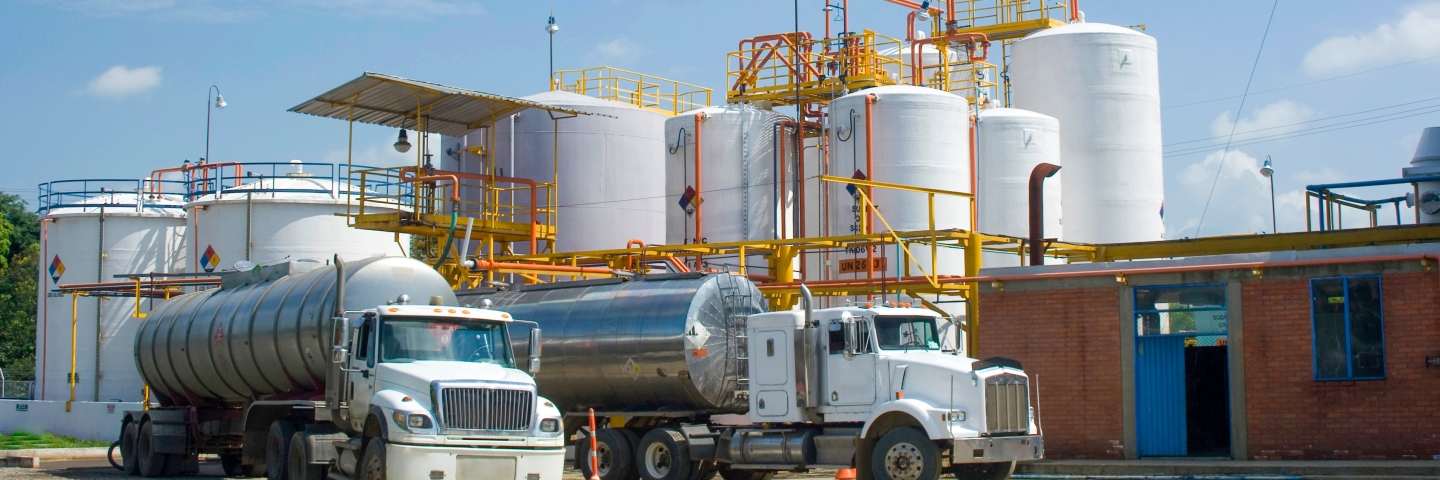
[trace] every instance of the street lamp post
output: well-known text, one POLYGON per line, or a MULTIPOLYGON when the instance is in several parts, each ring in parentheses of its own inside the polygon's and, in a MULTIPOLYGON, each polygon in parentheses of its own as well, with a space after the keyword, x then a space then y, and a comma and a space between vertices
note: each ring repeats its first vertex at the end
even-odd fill
POLYGON ((1276 215, 1276 211, 1274 187, 1274 180, 1273 176, 1274 172, 1269 154, 1267 157, 1263 165, 1260 170, 1260 173, 1269 180, 1271 202, 1272 208, 1272 233, 1278 233, 1276 215))
POLYGON ((210 155, 209 151, 210 145, 211 105, 210 98, 210 93, 214 91, 214 108, 219 108, 223 109, 227 104, 224 100, 217 86, 213 85, 207 91, 207 121, 206 138, 205 157, 203 161, 210 162, 210 155))
POLYGON ((554 35, 559 29, 558 25, 556 24, 552 9, 547 25, 545 28, 549 37, 549 61, 550 73, 549 82, 551 90, 555 88, 555 84, 554 73, 555 73, 554 64, 553 47, 554 35))

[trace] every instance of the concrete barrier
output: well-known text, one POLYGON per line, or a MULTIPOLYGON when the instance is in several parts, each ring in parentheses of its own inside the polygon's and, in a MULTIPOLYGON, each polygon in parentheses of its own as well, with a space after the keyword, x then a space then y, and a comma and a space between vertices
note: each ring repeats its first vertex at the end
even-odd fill
POLYGON ((20 431, 37 434, 45 432, 81 439, 111 442, 119 438, 120 424, 124 411, 143 409, 140 402, 74 402, 70 412, 65 412, 65 401, 0 400, 0 432, 9 433, 20 431))

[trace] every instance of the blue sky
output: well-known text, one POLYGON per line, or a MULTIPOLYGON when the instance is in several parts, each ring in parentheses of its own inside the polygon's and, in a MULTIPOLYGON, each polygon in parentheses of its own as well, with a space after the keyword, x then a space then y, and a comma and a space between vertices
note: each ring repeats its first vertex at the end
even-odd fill
MULTIPOLYGON (((11 0, 0 4, 0 142, 6 145, 0 189, 34 199, 35 185, 46 180, 105 177, 133 178, 204 155, 206 89, 217 84, 230 106, 213 113, 211 149, 215 161, 344 161, 346 123, 284 112, 291 107, 369 70, 501 94, 524 96, 545 89, 547 3, 440 0, 257 0, 241 2, 202 0, 11 0)), ((1211 196, 1225 134, 1229 133, 1272 3, 1242 0, 1205 2, 1081 0, 1088 21, 1128 25, 1143 24, 1159 40, 1164 122, 1167 238, 1192 237, 1209 196, 1202 236, 1269 230, 1268 187, 1254 170, 1267 154, 1275 159, 1281 230, 1304 230, 1302 189, 1305 184, 1394 177, 1407 165, 1422 127, 1440 125, 1439 99, 1440 51, 1440 2, 1281 1, 1238 126, 1236 141, 1273 134, 1278 140, 1233 148, 1211 196), (1354 121, 1333 132, 1302 135, 1342 121, 1354 121)), ((725 55, 739 39, 793 29, 792 3, 754 0, 675 2, 611 0, 553 2, 561 32, 556 36, 556 66, 562 69, 612 65, 723 90, 725 55)), ((902 38, 905 9, 876 0, 851 0, 851 25, 902 38)), ((408 160, 389 149, 393 130, 356 126, 356 163, 399 164, 408 160)), ((801 0, 801 29, 822 32, 822 0, 801 0)), ((1405 187, 1354 190, 1354 195, 1377 199, 1403 193, 1405 187)))

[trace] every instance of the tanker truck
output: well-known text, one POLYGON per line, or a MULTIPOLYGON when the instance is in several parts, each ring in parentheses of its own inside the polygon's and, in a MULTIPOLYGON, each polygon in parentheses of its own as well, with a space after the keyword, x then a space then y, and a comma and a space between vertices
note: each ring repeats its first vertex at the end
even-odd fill
MULTIPOLYGON (((160 406, 124 413, 120 444, 125 472, 150 477, 194 472, 199 454, 217 454, 227 476, 264 476, 272 480, 360 479, 365 480, 457 479, 560 480, 564 464, 563 418, 553 403, 537 395, 532 375, 539 369, 538 349, 529 350, 528 372, 516 368, 507 326, 517 320, 502 311, 459 307, 447 281, 426 264, 406 258, 371 258, 346 265, 337 255, 333 266, 309 262, 290 262, 221 275, 221 288, 180 295, 163 303, 143 321, 135 343, 136 366, 160 406), (410 298, 428 299, 428 305, 410 305, 410 298)), ((538 330, 528 336, 528 345, 541 345, 538 330)))
MULTIPOLYGON (((504 291, 470 291, 459 294, 461 305, 492 305, 532 324, 511 323, 512 338, 522 338, 531 328, 543 328, 547 368, 535 376, 539 390, 566 412, 566 436, 574 440, 576 465, 588 479, 594 470, 601 480, 708 480, 717 474, 726 480, 763 480, 780 471, 854 468, 859 479, 894 480, 933 480, 946 473, 962 479, 1003 479, 1011 475, 1016 462, 1043 458, 1043 442, 1032 411, 1028 378, 1018 362, 1002 358, 975 360, 957 349, 953 321, 932 311, 903 304, 812 309, 808 289, 804 291, 802 310, 766 312, 760 291, 744 277, 730 274, 679 273, 525 286, 504 291), (600 422, 593 432, 581 420, 592 408, 600 422)), ((518 353, 530 347, 516 342, 518 353)))

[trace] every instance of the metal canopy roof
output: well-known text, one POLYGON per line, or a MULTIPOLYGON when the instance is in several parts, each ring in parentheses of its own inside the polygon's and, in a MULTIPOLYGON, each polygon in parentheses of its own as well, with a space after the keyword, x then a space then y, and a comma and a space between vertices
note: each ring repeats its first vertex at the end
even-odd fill
POLYGON ((417 129, 415 117, 418 110, 427 120, 424 131, 451 136, 461 136, 494 120, 528 108, 532 108, 572 115, 590 114, 586 112, 552 106, 529 100, 463 89, 376 73, 366 72, 359 77, 288 110, 292 112, 398 128, 417 129))

